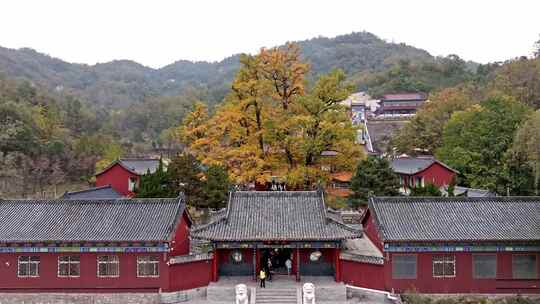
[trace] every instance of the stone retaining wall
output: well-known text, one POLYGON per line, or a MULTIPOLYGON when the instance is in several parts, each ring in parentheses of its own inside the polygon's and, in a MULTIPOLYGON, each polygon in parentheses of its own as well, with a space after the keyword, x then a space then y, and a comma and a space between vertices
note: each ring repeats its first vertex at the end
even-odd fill
POLYGON ((14 293, 0 293, 0 304, 159 304, 160 302, 159 293, 136 293, 114 294, 80 294, 46 293, 20 294, 14 293))

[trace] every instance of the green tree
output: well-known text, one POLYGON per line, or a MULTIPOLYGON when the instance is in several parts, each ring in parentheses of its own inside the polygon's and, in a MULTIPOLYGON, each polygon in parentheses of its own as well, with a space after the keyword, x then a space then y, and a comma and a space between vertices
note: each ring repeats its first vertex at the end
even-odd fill
POLYGON ((539 195, 540 181, 540 110, 538 110, 532 114, 530 118, 526 120, 518 130, 512 148, 515 153, 519 153, 524 156, 534 175, 534 191, 535 195, 539 195))
POLYGON ((136 198, 161 198, 176 197, 178 193, 174 193, 171 189, 169 185, 170 181, 170 177, 167 170, 165 170, 164 165, 162 160, 160 159, 159 165, 155 172, 151 173, 149 172, 141 177, 139 185, 136 190, 136 198))
POLYGON ((459 111, 453 114, 443 130, 442 145, 436 152, 437 158, 459 171, 462 179, 459 183, 476 188, 486 188, 504 195, 508 182, 504 169, 504 158, 507 151, 511 146, 517 128, 530 112, 530 108, 510 98, 497 97, 488 99, 463 111, 459 111))
POLYGON ((183 192, 186 197, 188 204, 198 207, 205 207, 207 206, 203 190, 203 183, 202 179, 203 175, 201 163, 192 155, 188 153, 184 153, 182 154, 178 154, 171 162, 168 166, 167 172, 168 172, 170 179, 169 185, 172 192, 176 196, 183 192))
MULTIPOLYGON (((429 182, 426 186, 422 187, 415 187, 411 189, 410 196, 424 196, 437 197, 442 196, 442 194, 439 188, 437 188, 434 184, 430 183, 429 182)), ((450 196, 453 196, 453 191, 452 189, 452 195, 450 196)))
POLYGON ((398 176, 393 171, 388 160, 373 156, 368 156, 368 158, 359 162, 355 174, 351 180, 351 187, 353 194, 348 198, 351 204, 356 207, 362 204, 366 204, 369 196, 395 196, 399 195, 399 191, 400 185, 398 176))
POLYGON ((230 189, 231 185, 227 171, 222 166, 216 165, 211 165, 206 172, 206 179, 204 183, 203 188, 204 195, 206 199, 206 204, 209 208, 218 209, 225 207, 227 203, 228 193, 230 189))
POLYGON ((444 126, 454 112, 464 110, 473 104, 470 97, 470 92, 465 88, 449 88, 441 91, 430 97, 430 102, 425 104, 411 120, 393 137, 391 146, 395 147, 401 153, 413 154, 419 151, 432 153, 442 145, 442 135, 444 126))

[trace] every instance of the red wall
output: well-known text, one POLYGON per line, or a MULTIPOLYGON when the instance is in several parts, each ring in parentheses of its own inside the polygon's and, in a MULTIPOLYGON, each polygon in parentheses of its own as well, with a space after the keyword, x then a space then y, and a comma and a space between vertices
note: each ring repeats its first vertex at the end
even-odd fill
POLYGON ((200 261, 178 264, 174 264, 170 266, 170 280, 169 291, 185 290, 199 287, 206 286, 212 281, 212 260, 203 260, 205 261, 200 261))
POLYGON ((344 283, 355 286, 367 288, 383 290, 385 286, 384 273, 384 265, 380 265, 370 264, 346 260, 340 260, 341 270, 341 278, 344 283))
POLYGON ((366 209, 366 214, 362 221, 363 228, 363 232, 382 253, 383 250, 383 244, 379 235, 377 228, 370 210, 366 209))
POLYGON ((416 177, 424 177, 424 186, 430 183, 433 184, 439 188, 445 185, 449 185, 456 174, 452 171, 436 162, 424 170, 413 175, 402 175, 404 180, 404 184, 406 188, 410 188, 410 184, 414 184, 416 177))
POLYGON ((0 290, 4 291, 15 290, 19 291, 23 290, 44 291, 81 292, 87 291, 98 292, 109 292, 127 290, 154 291, 158 291, 160 287, 168 286, 169 275, 164 253, 141 254, 131 253, 110 253, 119 256, 120 266, 120 276, 117 278, 97 278, 97 256, 107 254, 105 253, 61 253, 24 253, 14 254, 5 254, 0 254, 0 290), (159 278, 137 278, 137 255, 152 255, 160 257, 159 278), (80 255, 80 277, 76 278, 59 278, 57 275, 58 257, 64 255, 80 255), (18 278, 17 273, 18 264, 17 262, 18 256, 28 256, 26 255, 40 256, 39 278, 18 278))
POLYGON ((134 177, 139 183, 139 176, 132 173, 128 171, 118 164, 115 164, 106 171, 96 176, 96 187, 111 185, 114 190, 125 196, 132 196, 135 194, 128 190, 128 182, 130 177, 134 177))
POLYGON ((186 255, 189 254, 190 247, 189 234, 190 222, 185 210, 181 221, 179 224, 175 233, 172 244, 172 249, 170 253, 170 256, 186 255))
MULTIPOLYGON (((384 273, 385 281, 385 288, 388 290, 394 289, 399 292, 414 290, 423 293, 540 293, 540 279, 532 280, 522 280, 512 279, 512 254, 522 254, 522 252, 518 253, 505 252, 497 253, 497 279, 474 279, 473 274, 472 253, 458 252, 454 253, 442 252, 438 253, 434 252, 417 254, 417 279, 392 279, 392 257, 399 253, 389 253, 390 259, 385 261, 385 269, 384 273), (434 255, 455 255, 456 265, 456 276, 452 278, 433 278, 432 271, 432 259, 434 255)), ((540 261, 540 254, 532 253, 537 255, 537 261, 540 261)), ((540 275, 540 263, 538 263, 538 272, 540 275)))

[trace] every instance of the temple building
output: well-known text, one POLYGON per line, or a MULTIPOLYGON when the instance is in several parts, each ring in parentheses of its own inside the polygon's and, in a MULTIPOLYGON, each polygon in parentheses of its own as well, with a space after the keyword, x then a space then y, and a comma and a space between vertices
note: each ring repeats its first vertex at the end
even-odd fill
MULTIPOLYGON (((415 290, 420 293, 487 293, 491 294, 506 293, 540 293, 540 197, 485 197, 481 198, 463 197, 374 197, 369 200, 369 210, 363 220, 363 225, 366 236, 383 252, 384 262, 378 274, 383 280, 378 280, 373 288, 399 291, 415 290)), ((350 271, 362 271, 362 267, 348 269, 350 271)))
POLYGON ((402 93, 400 94, 388 94, 384 95, 381 99, 381 105, 378 110, 378 114, 382 116, 392 117, 395 116, 408 116, 415 115, 418 108, 424 104, 427 100, 426 94, 422 93, 402 93))
POLYGON ((181 197, 170 199, 97 199, 15 200, 0 200, 0 291, 57 292, 112 292, 133 291, 156 292, 169 289, 171 285, 169 279, 178 268, 170 266, 169 258, 188 254, 190 245, 188 236, 191 220, 185 209, 185 200, 181 197))
MULTIPOLYGON (((135 191, 139 184, 141 176, 142 176, 148 173, 154 173, 158 168, 161 160, 157 158, 123 158, 115 161, 95 175, 96 179, 96 187, 100 187, 109 186, 121 195, 127 197, 134 197, 135 191)), ((166 169, 167 164, 163 161, 164 168, 166 169)))
MULTIPOLYGON (((343 213, 327 209, 323 191, 233 191, 229 195, 227 208, 213 213, 208 224, 193 226, 184 197, 163 199, 102 199, 0 200, 0 293, 139 293, 185 295, 203 290, 205 295, 223 301, 222 295, 233 296, 234 286, 222 287, 233 281, 255 285, 256 273, 271 261, 275 286, 298 286, 306 282, 331 282, 345 300, 347 285, 383 291, 432 293, 540 294, 540 197, 371 197, 366 213, 350 215, 346 225, 343 213), (285 265, 287 259, 292 265, 290 276, 285 265)), ((319 296, 324 293, 318 285, 319 296)))
POLYGON ((217 281, 220 276, 254 276, 270 259, 276 273, 286 274, 285 261, 290 258, 292 262, 292 273, 299 281, 302 275, 317 276, 334 276, 336 281, 341 281, 339 258, 343 240, 358 238, 362 236, 361 230, 345 225, 335 214, 327 212, 322 191, 296 191, 258 192, 239 191, 231 193, 227 208, 215 216, 210 223, 192 230, 190 237, 212 241, 214 249, 213 279, 217 281))

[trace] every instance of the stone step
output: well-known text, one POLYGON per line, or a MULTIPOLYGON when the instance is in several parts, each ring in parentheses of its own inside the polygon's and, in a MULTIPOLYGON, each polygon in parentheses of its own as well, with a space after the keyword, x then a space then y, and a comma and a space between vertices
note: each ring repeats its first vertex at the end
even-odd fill
POLYGON ((257 304, 264 303, 273 303, 292 304, 296 304, 297 302, 296 296, 295 298, 289 299, 264 299, 256 298, 256 302, 257 304))
POLYGON ((281 289, 275 288, 257 288, 256 293, 256 304, 297 304, 298 299, 297 296, 297 290, 288 288, 287 289, 279 288, 281 289))

